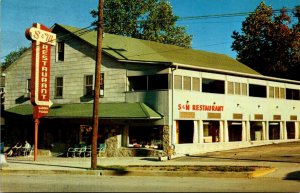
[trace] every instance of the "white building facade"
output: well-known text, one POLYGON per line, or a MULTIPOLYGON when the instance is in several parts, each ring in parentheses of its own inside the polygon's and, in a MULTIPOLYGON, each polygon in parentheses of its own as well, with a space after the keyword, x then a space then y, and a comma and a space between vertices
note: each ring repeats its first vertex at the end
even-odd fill
POLYGON ((244 76, 241 74, 225 74, 219 73, 176 69, 173 73, 173 80, 174 87, 172 96, 173 100, 169 116, 172 117, 172 141, 176 146, 177 152, 182 153, 197 153, 236 148, 267 144, 278 142, 300 140, 300 124, 299 117, 300 113, 299 82, 260 76, 244 76))

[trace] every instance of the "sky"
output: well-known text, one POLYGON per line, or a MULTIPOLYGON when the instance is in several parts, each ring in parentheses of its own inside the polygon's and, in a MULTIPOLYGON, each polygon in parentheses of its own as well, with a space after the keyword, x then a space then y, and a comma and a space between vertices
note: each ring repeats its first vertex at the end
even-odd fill
MULTIPOLYGON (((90 14, 91 10, 97 8, 98 0, 0 0, 0 51, 1 61, 3 61, 6 55, 22 47, 26 47, 30 46, 30 41, 26 39, 24 34, 26 29, 31 27, 33 23, 40 23, 50 28, 56 23, 82 28, 90 26, 91 22, 95 20, 90 14)), ((193 36, 192 45, 192 49, 202 50, 224 54, 234 58, 236 57, 236 53, 230 49, 233 41, 231 37, 233 31, 240 31, 243 22, 248 15, 232 17, 224 17, 189 20, 185 17, 206 16, 249 12, 253 12, 262 0, 170 0, 173 10, 174 15, 179 16, 178 25, 186 27, 186 32, 193 36)), ((265 4, 275 9, 279 9, 283 7, 289 8, 293 8, 297 5, 300 5, 300 0, 264 0, 265 4)))

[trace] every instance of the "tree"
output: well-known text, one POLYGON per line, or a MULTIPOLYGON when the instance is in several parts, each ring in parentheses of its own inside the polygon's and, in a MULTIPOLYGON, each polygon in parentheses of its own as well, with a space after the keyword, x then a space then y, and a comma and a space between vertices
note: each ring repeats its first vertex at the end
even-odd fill
POLYGON ((4 70, 18 59, 28 48, 24 47, 20 47, 17 51, 13 51, 11 52, 7 55, 6 55, 3 63, 1 62, 2 71, 3 70, 4 70))
MULTIPOLYGON (((104 32, 109 33, 120 35, 136 38, 153 41, 185 47, 190 47, 191 45, 192 36, 185 33, 185 27, 175 25, 178 17, 173 15, 172 7, 168 1, 160 0, 145 0, 141 1, 131 0, 104 0, 104 32)), ((91 13, 93 17, 97 17, 97 10, 93 10, 91 13)), ((97 25, 97 21, 93 21, 92 25, 97 25)))
POLYGON ((290 28, 291 18, 287 13, 285 8, 280 9, 280 14, 276 15, 270 6, 266 6, 263 2, 256 8, 255 12, 251 13, 242 24, 242 35, 238 32, 234 31, 232 37, 234 40, 232 44, 232 50, 237 51, 237 59, 241 62, 261 73, 265 75, 286 78, 295 79, 300 78, 291 75, 292 69, 299 65, 299 54, 297 50, 299 51, 299 35, 297 31, 299 23, 290 28), (295 35, 296 32, 298 35, 295 35))
POLYGON ((292 41, 292 68, 290 69, 290 73, 289 73, 293 79, 300 80, 299 74, 300 70, 300 6, 296 6, 295 10, 294 15, 298 20, 298 21, 293 27, 293 32, 292 36, 295 38, 292 41))

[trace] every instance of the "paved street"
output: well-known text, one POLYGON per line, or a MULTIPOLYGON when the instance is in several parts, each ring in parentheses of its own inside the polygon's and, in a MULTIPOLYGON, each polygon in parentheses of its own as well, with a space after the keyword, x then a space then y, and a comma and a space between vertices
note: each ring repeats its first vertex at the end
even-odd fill
POLYGON ((198 155, 194 155, 183 157, 178 158, 173 161, 184 163, 193 163, 197 162, 199 164, 203 163, 215 165, 216 164, 231 165, 233 161, 235 165, 245 165, 272 166, 277 168, 276 171, 265 176, 267 177, 296 179, 300 179, 300 141, 296 142, 284 143, 270 145, 239 149, 225 151, 219 152, 214 152, 198 155))
POLYGON ((203 192, 207 191, 212 192, 299 192, 300 188, 300 182, 292 180, 284 180, 268 178, 259 178, 251 179, 241 178, 237 179, 231 178, 208 178, 186 177, 167 177, 131 176, 122 177, 118 176, 108 176, 66 175, 13 175, 11 176, 4 176, 2 182, 1 191, 6 192, 10 191, 17 192, 31 192, 36 191, 41 192, 45 191, 50 192, 125 192, 166 192, 190 192, 194 191, 199 192, 203 192))

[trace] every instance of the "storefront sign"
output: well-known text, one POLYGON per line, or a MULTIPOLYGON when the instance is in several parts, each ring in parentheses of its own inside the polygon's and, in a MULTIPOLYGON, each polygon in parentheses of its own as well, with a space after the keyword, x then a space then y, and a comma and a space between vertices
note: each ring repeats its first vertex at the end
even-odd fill
POLYGON ((34 23, 32 28, 27 29, 25 32, 27 39, 32 40, 32 55, 31 78, 31 102, 34 106, 34 112, 33 114, 34 118, 39 118, 47 114, 52 103, 50 100, 50 63, 51 49, 51 45, 55 45, 56 39, 56 34, 52 33, 50 29, 43 25, 38 23, 34 23))
POLYGON ((179 117, 182 118, 190 118, 194 119, 195 117, 195 112, 179 112, 179 117))
POLYGON ((194 105, 186 104, 178 104, 178 110, 195 111, 222 111, 224 110, 224 106, 212 105, 204 105, 198 104, 194 105))

